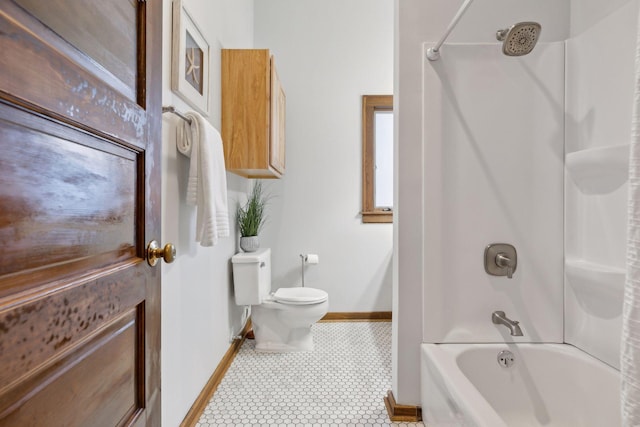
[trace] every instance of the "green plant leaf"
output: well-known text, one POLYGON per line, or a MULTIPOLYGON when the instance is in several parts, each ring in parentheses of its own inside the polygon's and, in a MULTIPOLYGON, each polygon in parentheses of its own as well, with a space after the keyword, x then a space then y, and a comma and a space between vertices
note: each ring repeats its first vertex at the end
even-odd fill
POLYGON ((246 204, 243 206, 238 205, 236 213, 236 217, 240 232, 242 237, 257 236, 266 221, 265 208, 268 200, 268 196, 264 195, 261 181, 256 181, 248 197, 246 204))

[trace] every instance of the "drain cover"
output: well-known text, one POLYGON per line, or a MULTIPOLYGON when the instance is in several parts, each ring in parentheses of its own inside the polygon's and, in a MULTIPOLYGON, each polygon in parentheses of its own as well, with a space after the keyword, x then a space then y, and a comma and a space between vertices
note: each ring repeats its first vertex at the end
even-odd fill
POLYGON ((504 368, 510 368, 515 362, 515 357, 512 352, 507 350, 503 350, 498 353, 497 357, 497 361, 500 366, 504 368))

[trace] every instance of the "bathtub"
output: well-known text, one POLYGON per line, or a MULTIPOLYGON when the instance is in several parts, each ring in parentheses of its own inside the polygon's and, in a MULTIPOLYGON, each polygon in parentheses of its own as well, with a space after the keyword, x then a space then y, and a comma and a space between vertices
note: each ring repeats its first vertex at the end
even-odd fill
MULTIPOLYGON (((508 426, 585 427, 620 426, 620 377, 618 371, 572 346, 563 344, 421 344, 421 390, 423 418, 427 427, 448 426, 502 427, 508 426), (498 361, 498 354, 503 350, 509 350, 513 355, 514 361, 512 367, 504 367, 498 361)), ((503 364, 508 357, 502 357, 503 364)))

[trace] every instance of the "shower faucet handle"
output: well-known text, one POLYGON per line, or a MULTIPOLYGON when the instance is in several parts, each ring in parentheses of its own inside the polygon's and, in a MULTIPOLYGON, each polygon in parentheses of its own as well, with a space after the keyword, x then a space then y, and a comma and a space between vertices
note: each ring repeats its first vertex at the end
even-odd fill
POLYGON ((507 277, 511 279, 513 275, 514 266, 515 264, 513 260, 504 252, 501 252, 496 255, 495 262, 499 267, 506 268, 507 277))
POLYGON ((517 267, 517 253, 515 247, 512 245, 504 243, 494 243, 487 246, 484 253, 484 265, 486 273, 495 276, 506 276, 511 279, 517 267))

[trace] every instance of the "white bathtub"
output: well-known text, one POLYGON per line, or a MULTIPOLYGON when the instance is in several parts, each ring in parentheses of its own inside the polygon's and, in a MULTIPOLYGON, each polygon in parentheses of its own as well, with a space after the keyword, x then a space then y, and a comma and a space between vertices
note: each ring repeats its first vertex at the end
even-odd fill
POLYGON ((422 344, 421 389, 423 418, 426 426, 433 427, 445 426, 510 427, 542 426, 549 427, 612 427, 621 425, 620 408, 620 377, 618 371, 570 345, 559 344, 422 344), (510 350, 515 357, 515 362, 511 368, 503 368, 497 361, 497 355, 502 350, 510 350))

